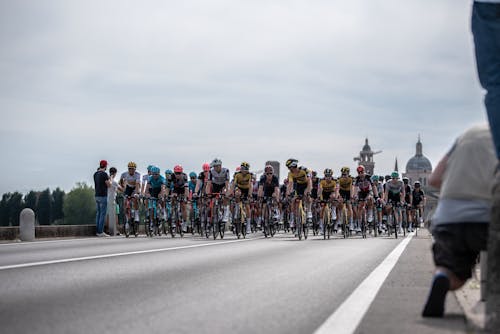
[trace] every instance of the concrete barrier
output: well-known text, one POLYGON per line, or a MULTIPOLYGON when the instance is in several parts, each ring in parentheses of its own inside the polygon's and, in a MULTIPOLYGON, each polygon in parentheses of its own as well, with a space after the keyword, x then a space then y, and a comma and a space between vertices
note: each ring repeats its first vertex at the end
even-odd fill
MULTIPOLYGON (((88 237, 96 235, 96 224, 90 224, 88 225, 49 225, 35 226, 34 229, 36 238, 47 238, 70 237, 88 237)), ((16 226, 17 227, 0 227, 0 240, 15 240, 20 238, 20 228, 16 226)))
POLYGON ((19 237, 21 241, 35 241, 35 214, 33 210, 29 208, 26 208, 21 211, 20 216, 19 237))

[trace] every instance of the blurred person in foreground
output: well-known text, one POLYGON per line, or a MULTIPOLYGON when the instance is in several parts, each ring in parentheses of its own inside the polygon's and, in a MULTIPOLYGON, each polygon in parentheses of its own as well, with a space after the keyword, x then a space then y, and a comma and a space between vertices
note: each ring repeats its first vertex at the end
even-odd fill
POLYGON ((448 291, 453 291, 462 287, 472 274, 479 252, 486 249, 492 202, 492 190, 494 182, 494 172, 497 164, 497 160, 490 130, 487 125, 471 127, 458 138, 451 149, 440 161, 429 179, 429 185, 440 189, 440 198, 432 220, 431 230, 434 237, 433 255, 436 268, 428 298, 422 313, 422 317, 443 317, 445 300, 448 291))

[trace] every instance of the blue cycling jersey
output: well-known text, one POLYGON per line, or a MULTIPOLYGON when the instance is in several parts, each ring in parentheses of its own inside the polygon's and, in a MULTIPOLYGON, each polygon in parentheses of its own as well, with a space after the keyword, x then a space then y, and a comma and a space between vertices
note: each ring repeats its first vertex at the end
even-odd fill
POLYGON ((188 183, 189 191, 193 193, 195 192, 196 184, 196 182, 190 181, 188 183))
POLYGON ((161 186, 166 184, 166 182, 165 178, 161 175, 160 174, 156 180, 153 176, 149 176, 148 181, 149 186, 154 189, 158 188, 161 188, 161 186))

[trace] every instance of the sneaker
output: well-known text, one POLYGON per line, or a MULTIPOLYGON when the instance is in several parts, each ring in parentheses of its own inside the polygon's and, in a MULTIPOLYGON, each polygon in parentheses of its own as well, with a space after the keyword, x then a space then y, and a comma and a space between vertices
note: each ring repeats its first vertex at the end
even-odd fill
POLYGON ((444 313, 445 298, 449 289, 450 283, 448 277, 444 275, 438 275, 434 277, 428 298, 425 306, 422 312, 422 317, 443 317, 444 313))

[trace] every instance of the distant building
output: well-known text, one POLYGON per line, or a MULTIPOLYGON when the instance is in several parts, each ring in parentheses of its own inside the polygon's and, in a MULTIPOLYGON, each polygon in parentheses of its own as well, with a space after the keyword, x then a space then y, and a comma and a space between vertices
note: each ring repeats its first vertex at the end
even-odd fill
POLYGON ((432 172, 432 165, 428 158, 423 155, 423 149, 421 141, 419 135, 418 140, 416 147, 416 152, 415 156, 408 161, 406 165, 406 173, 403 173, 403 175, 409 178, 412 184, 418 180, 423 187, 427 187, 428 179, 432 172))
POLYGON ((375 163, 373 159, 373 155, 383 152, 381 151, 373 152, 369 144, 368 145, 368 140, 369 139, 365 138, 365 144, 360 152, 358 157, 356 157, 352 160, 357 161, 358 161, 358 165, 362 165, 365 169, 365 173, 369 175, 373 175, 375 163))

